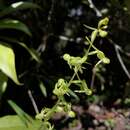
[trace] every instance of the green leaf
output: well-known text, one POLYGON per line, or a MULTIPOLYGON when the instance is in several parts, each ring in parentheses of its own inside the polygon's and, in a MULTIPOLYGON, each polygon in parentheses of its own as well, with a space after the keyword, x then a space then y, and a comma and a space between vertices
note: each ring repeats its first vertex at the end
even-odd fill
POLYGON ((9 47, 9 46, 4 43, 3 43, 1 44, 0 45, 0 67, 1 71, 14 81, 17 85, 20 85, 20 81, 19 83, 16 73, 15 66, 15 56, 13 51, 12 48, 9 47))
POLYGON ((20 45, 21 43, 21 47, 22 46, 29 52, 33 59, 39 63, 41 63, 42 62, 40 58, 40 57, 36 51, 37 50, 35 50, 32 48, 27 47, 24 43, 19 42, 20 45))
POLYGON ((18 116, 7 116, 0 118, 0 129, 4 128, 3 129, 11 128, 12 126, 12 128, 15 127, 13 128, 18 127, 20 128, 21 127, 27 128, 26 127, 23 123, 18 116))
POLYGON ((32 125, 31 123, 28 127, 26 127, 17 115, 10 115, 12 116, 9 115, 7 116, 1 117, 0 120, 0 130, 40 130, 41 125, 42 127, 42 122, 41 122, 37 120, 34 121, 32 125))
MULTIPOLYGON (((41 60, 37 52, 35 52, 37 51, 32 48, 30 48, 25 44, 16 40, 12 40, 13 43, 13 41, 17 43, 23 47, 29 52, 33 59, 39 63, 41 63, 41 60)), ((10 38, 10 40, 11 40, 11 39, 10 38)))
POLYGON ((18 115, 20 118, 22 122, 23 120, 24 125, 26 126, 34 121, 33 118, 23 111, 16 103, 11 100, 8 100, 9 105, 11 106, 18 115))
POLYGON ((17 2, 12 4, 11 5, 0 12, 0 17, 2 17, 10 14, 14 12, 19 10, 30 9, 41 9, 38 5, 30 2, 26 2, 20 1, 21 2, 17 2))
POLYGON ((7 85, 8 78, 5 74, 0 71, 0 96, 5 92, 7 85))
POLYGON ((47 97, 47 93, 46 88, 42 81, 40 81, 40 85, 39 86, 42 93, 45 97, 47 97))
POLYGON ((9 19, 3 19, 5 20, 0 20, 0 29, 13 29, 21 31, 25 33, 30 36, 31 36, 31 33, 26 25, 21 22, 17 20, 9 19))
POLYGON ((38 54, 33 48, 29 48, 26 44, 15 39, 7 37, 2 37, 4 36, 0 37, 1 40, 2 38, 2 40, 10 42, 19 44, 21 46, 27 50, 34 60, 38 62, 39 63, 41 63, 42 62, 39 55, 38 54))

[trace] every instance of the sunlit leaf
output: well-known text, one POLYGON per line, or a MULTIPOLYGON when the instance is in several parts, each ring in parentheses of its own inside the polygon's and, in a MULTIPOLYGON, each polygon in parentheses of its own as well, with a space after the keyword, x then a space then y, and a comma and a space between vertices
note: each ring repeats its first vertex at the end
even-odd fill
POLYGON ((32 9, 40 9, 40 7, 39 6, 35 4, 30 2, 26 2, 20 1, 21 2, 17 2, 12 4, 11 5, 0 12, 0 17, 2 17, 6 15, 8 15, 16 11, 20 10, 29 9, 29 8, 32 9))
POLYGON ((26 25, 21 22, 17 20, 9 19, 3 19, 5 20, 0 20, 0 29, 13 29, 21 31, 25 33, 30 36, 31 36, 31 33, 26 25))
POLYGON ((15 39, 7 37, 2 37, 4 36, 0 37, 0 39, 2 39, 4 41, 15 43, 19 44, 21 46, 27 50, 34 60, 38 62, 39 63, 41 63, 41 61, 40 57, 36 51, 37 50, 32 49, 34 48, 29 48, 26 44, 15 39))
POLYGON ((35 120, 32 124, 28 125, 28 127, 25 126, 21 120, 17 115, 10 115, 12 116, 8 115, 10 116, 5 116, 0 118, 0 130, 40 130, 41 126, 42 126, 42 122, 41 122, 37 120, 35 120))
POLYGON ((11 106, 20 118, 23 122, 25 126, 26 126, 32 122, 34 121, 33 118, 23 111, 16 103, 11 100, 8 100, 9 105, 11 106))
POLYGON ((12 48, 11 49, 8 45, 4 44, 0 44, 0 67, 1 71, 14 81, 16 84, 20 85, 20 81, 19 83, 16 73, 15 66, 15 56, 13 51, 12 48))

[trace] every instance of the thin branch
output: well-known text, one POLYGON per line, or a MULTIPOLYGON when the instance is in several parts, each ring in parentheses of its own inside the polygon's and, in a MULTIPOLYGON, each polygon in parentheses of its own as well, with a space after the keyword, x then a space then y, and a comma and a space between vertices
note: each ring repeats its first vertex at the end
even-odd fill
POLYGON ((93 89, 95 80, 96 73, 95 68, 95 66, 92 71, 92 76, 91 81, 90 88, 93 89))
POLYGON ((37 115, 39 112, 39 111, 35 101, 32 95, 31 90, 28 90, 28 94, 33 106, 36 113, 37 115))
POLYGON ((124 54, 129 57, 130 55, 130 53, 126 53, 121 47, 122 46, 117 45, 112 39, 108 38, 108 41, 114 46, 116 53, 118 59, 120 63, 123 70, 129 79, 130 79, 130 74, 125 65, 119 52, 119 51, 123 53, 124 54))
POLYGON ((108 40, 114 47, 116 45, 118 48, 118 50, 127 56, 130 57, 130 53, 129 52, 125 52, 122 48, 121 46, 120 46, 111 39, 109 37, 108 40))
POLYGON ((122 68, 129 79, 130 79, 130 74, 127 69, 123 61, 119 52, 120 48, 116 45, 114 45, 117 57, 120 63, 122 68))
POLYGON ((102 13, 98 10, 92 1, 93 0, 88 0, 90 8, 91 8, 97 13, 95 14, 99 17, 102 17, 102 13))

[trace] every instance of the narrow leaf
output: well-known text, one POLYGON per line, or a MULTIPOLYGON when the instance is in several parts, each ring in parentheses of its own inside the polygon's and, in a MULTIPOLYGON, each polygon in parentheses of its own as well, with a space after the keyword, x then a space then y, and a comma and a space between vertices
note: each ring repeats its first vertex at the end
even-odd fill
POLYGON ((22 121, 23 121, 25 125, 27 125, 33 122, 34 121, 33 118, 26 113, 15 103, 11 100, 8 100, 9 105, 11 106, 18 115, 22 121))
POLYGON ((11 48, 7 45, 5 43, 3 44, 4 43, 0 44, 0 67, 1 71, 14 81, 17 85, 20 85, 20 82, 18 80, 15 67, 15 56, 13 51, 12 48, 11 48))
POLYGON ((42 93, 45 97, 47 97, 47 93, 46 88, 42 81, 40 81, 40 85, 39 86, 42 93))
POLYGON ((95 31, 97 29, 84 24, 84 28, 85 27, 88 29, 95 31))
POLYGON ((9 19, 3 19, 5 20, 0 20, 0 29, 13 29, 21 31, 25 33, 30 36, 31 36, 31 33, 28 28, 25 24, 17 20, 9 19))
POLYGON ((10 42, 19 44, 21 46, 27 50, 34 60, 38 62, 39 63, 41 63, 41 61, 40 57, 36 51, 37 50, 32 49, 34 48, 29 48, 26 44, 15 39, 7 37, 0 37, 1 40, 2 38, 2 40, 10 42))
POLYGON ((32 9, 41 9, 38 5, 30 2, 26 2, 20 1, 21 2, 17 2, 12 4, 11 5, 0 12, 0 17, 2 17, 10 14, 14 12, 19 10, 32 9))

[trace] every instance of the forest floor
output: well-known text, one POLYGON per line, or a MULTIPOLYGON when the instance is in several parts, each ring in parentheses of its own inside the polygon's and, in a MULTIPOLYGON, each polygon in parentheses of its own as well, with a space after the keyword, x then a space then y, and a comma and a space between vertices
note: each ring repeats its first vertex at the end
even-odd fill
POLYGON ((121 108, 112 107, 108 109, 102 105, 94 104, 96 103, 90 103, 87 108, 82 107, 84 106, 78 105, 73 105, 73 111, 75 111, 76 115, 76 117, 74 118, 70 118, 67 116, 66 115, 68 114, 62 113, 56 113, 53 118, 53 120, 55 127, 56 130, 130 130, 130 108, 121 108))

